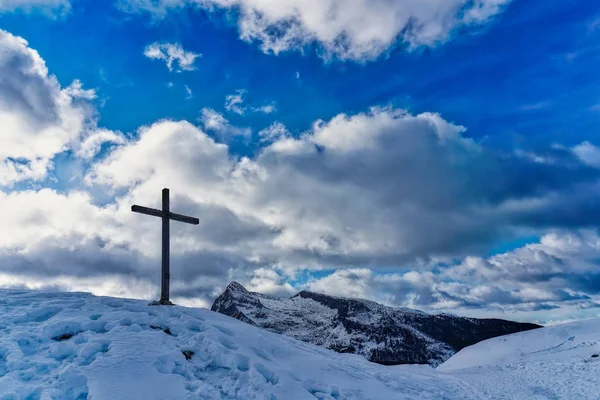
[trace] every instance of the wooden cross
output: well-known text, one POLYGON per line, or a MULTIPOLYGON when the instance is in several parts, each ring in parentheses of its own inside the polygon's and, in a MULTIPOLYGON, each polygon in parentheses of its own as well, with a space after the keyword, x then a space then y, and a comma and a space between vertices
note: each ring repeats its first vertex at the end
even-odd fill
POLYGON ((162 218, 162 268, 161 291, 161 296, 159 304, 166 305, 173 305, 169 299, 170 262, 170 220, 173 220, 195 225, 199 225, 199 219, 170 212, 169 189, 166 188, 162 190, 162 210, 154 209, 136 205, 132 206, 131 211, 162 218))

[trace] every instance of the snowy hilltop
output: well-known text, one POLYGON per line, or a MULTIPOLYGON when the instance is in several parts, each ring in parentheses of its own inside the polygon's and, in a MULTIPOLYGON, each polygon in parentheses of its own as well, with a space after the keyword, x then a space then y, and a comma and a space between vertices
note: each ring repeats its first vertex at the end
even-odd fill
POLYGON ((278 299, 262 294, 248 291, 237 282, 232 282, 215 301, 211 309, 251 324, 303 341, 343 353, 359 354, 371 361, 386 365, 411 364, 429 364, 437 366, 462 348, 490 338, 541 327, 539 325, 494 319, 481 319, 458 317, 446 314, 432 315, 419 311, 405 308, 389 307, 370 301, 337 297, 303 291, 290 298, 278 299))
POLYGON ((445 374, 452 374, 463 381, 480 395, 481 399, 600 399, 600 317, 566 324, 547 327, 541 329, 490 339, 462 350, 436 369, 445 374))
POLYGON ((341 354, 268 331, 208 310, 180 307, 148 306, 146 301, 97 297, 87 294, 0 290, 0 399, 83 400, 267 399, 271 400, 320 399, 438 399, 455 400, 484 399, 597 399, 599 393, 600 359, 592 356, 600 351, 600 320, 583 321, 578 323, 539 329, 489 340, 462 350, 438 369, 418 365, 384 366, 372 363, 357 355, 341 354))

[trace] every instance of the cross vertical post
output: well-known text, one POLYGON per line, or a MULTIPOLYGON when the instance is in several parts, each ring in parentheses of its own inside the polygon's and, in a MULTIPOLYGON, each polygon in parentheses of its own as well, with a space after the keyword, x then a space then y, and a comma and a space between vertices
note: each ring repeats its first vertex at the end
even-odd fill
POLYGON ((162 191, 162 210, 154 209, 137 205, 133 205, 131 209, 135 212, 161 218, 162 222, 162 260, 161 283, 161 294, 160 301, 151 303, 151 305, 157 304, 166 305, 173 305, 170 301, 169 297, 170 289, 170 220, 173 220, 195 225, 199 224, 200 219, 170 212, 170 208, 169 189, 165 188, 162 191))
POLYGON ((160 303, 169 303, 170 281, 170 220, 169 218, 170 208, 169 189, 165 188, 162 191, 162 209, 163 213, 162 220, 162 268, 161 291, 161 296, 160 303))

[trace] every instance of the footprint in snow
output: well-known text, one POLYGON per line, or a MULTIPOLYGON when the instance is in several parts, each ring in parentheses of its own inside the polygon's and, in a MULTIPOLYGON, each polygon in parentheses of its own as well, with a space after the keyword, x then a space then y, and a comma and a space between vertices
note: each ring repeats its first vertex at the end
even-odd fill
POLYGON ((236 354, 235 359, 236 368, 240 371, 245 372, 249 370, 249 359, 247 356, 240 354, 236 354))
POLYGON ((254 368, 259 374, 263 376, 267 383, 274 385, 278 384, 279 380, 278 376, 263 365, 259 363, 255 363, 257 364, 254 364, 254 368))
POLYGON ((338 387, 334 386, 330 386, 321 382, 313 381, 314 380, 309 380, 302 383, 303 387, 312 395, 317 399, 322 400, 336 399, 340 399, 340 391, 338 387))
POLYGON ((109 340, 102 340, 100 341, 95 341, 86 343, 81 349, 78 354, 77 362, 83 366, 92 364, 98 357, 104 354, 109 352, 111 341, 109 340))

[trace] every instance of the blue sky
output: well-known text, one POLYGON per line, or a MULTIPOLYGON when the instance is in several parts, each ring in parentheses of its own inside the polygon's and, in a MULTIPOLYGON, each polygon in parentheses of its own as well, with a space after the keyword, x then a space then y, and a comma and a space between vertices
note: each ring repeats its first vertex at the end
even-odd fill
MULTIPOLYGON (((598 87, 598 33, 592 28, 600 10, 593 2, 547 2, 515 1, 499 16, 484 26, 472 29, 443 46, 406 51, 400 46, 376 61, 367 63, 323 62, 309 46, 304 53, 290 52, 276 56, 265 54, 255 45, 239 40, 235 23, 223 21, 223 16, 197 11, 175 13, 160 21, 148 15, 125 16, 111 2, 92 2, 79 0, 65 18, 49 18, 43 13, 8 13, 1 16, 0 25, 11 33, 24 37, 44 58, 49 68, 65 85, 78 78, 98 93, 98 103, 103 103, 100 122, 107 128, 130 132, 159 118, 195 119, 201 107, 222 109, 224 97, 238 89, 248 90, 247 100, 258 105, 276 102, 277 118, 293 131, 304 131, 317 119, 328 119, 340 113, 357 113, 376 105, 390 104, 417 112, 436 110, 449 120, 468 127, 468 135, 480 140, 486 139, 498 146, 542 146, 553 141, 573 145, 588 139, 600 120, 598 87), (178 42, 187 50, 202 54, 193 73, 172 74, 160 64, 142 57, 145 46, 154 41, 178 42), (193 89, 194 98, 187 102, 183 84, 193 89), (124 108, 135 107, 136 112, 123 113, 124 108), (167 88, 167 82, 174 82, 174 88, 167 88)), ((238 121, 259 129, 270 124, 272 118, 254 114, 238 121)))
MULTIPOLYGON (((345 4, 330 0, 313 10, 295 0, 256 2, 249 0, 197 2, 193 0, 157 1, 26 0, 18 5, 0 2, 0 27, 4 36, 0 90, 0 116, 8 149, 0 153, 0 194, 5 206, 44 202, 94 215, 87 226, 74 228, 69 216, 54 215, 28 231, 33 215, 12 222, 40 239, 34 245, 9 237, 0 240, 5 269, 1 285, 43 287, 50 277, 54 288, 147 298, 157 292, 153 235, 139 239, 151 222, 130 231, 122 226, 141 223, 125 212, 130 201, 143 201, 165 186, 180 194, 174 204, 207 220, 199 232, 175 227, 181 238, 174 260, 182 276, 173 289, 182 301, 205 306, 231 278, 257 289, 283 296, 302 289, 369 298, 395 305, 472 315, 490 315, 542 321, 562 320, 597 314, 599 244, 597 233, 600 154, 598 134, 600 119, 600 6, 591 1, 477 0, 428 1, 419 6, 403 0, 379 0, 369 5, 360 0, 345 4), (178 52, 172 63, 147 56, 153 45, 162 54, 178 52), (46 65, 48 72, 33 76, 27 65, 46 65), (83 265, 77 274, 69 265, 83 265)), ((54 211, 35 209, 33 216, 54 211)))

